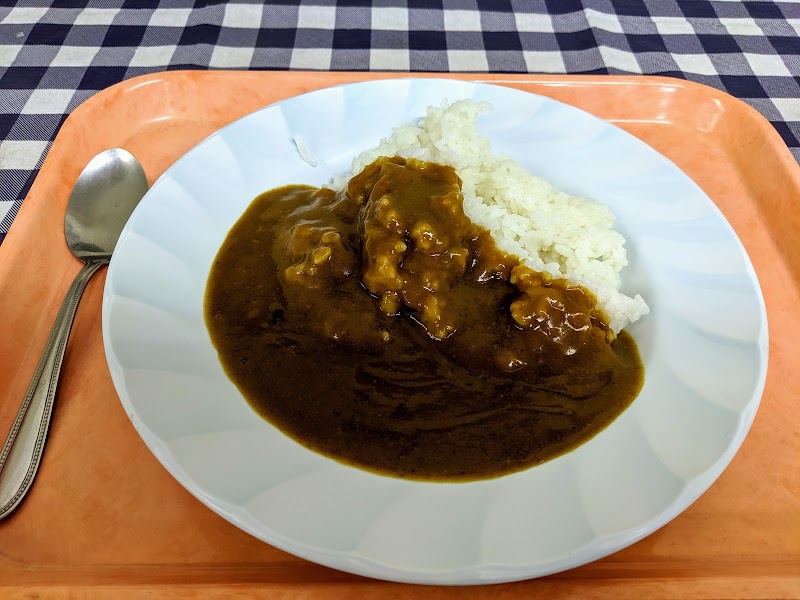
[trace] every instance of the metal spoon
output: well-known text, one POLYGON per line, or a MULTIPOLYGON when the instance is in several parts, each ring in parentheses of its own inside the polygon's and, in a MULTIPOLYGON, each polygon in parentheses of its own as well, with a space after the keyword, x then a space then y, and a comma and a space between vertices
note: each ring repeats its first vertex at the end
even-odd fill
POLYGON ((49 427, 60 370, 72 324, 81 296, 91 276, 101 267, 108 264, 120 234, 131 213, 148 189, 147 179, 139 162, 128 152, 118 147, 101 153, 92 159, 80 175, 71 194, 66 211, 65 226, 66 240, 71 252, 85 264, 70 286, 54 324, 43 353, 8 437, 0 454, 0 520, 9 515, 21 502, 30 488, 39 466, 49 427))

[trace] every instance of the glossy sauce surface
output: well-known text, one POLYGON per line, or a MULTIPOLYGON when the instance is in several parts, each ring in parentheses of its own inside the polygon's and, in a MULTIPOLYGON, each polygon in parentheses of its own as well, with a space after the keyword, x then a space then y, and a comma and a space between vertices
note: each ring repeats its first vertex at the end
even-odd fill
POLYGON ((261 416, 301 443, 328 456, 373 471, 408 478, 446 481, 488 478, 524 469, 559 455, 592 437, 623 411, 640 392, 644 372, 634 341, 624 331, 613 340, 588 291, 535 273, 498 249, 489 235, 463 215, 459 178, 450 167, 394 158, 378 160, 353 179, 343 193, 297 185, 272 190, 258 196, 229 233, 213 265, 206 294, 206 322, 226 372, 261 416))

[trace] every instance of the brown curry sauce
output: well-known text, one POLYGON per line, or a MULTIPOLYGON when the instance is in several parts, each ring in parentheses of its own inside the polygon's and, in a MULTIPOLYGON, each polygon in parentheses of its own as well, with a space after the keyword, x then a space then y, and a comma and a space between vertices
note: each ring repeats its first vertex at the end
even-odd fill
POLYGON ((451 167, 393 158, 378 160, 352 179, 343 193, 303 186, 286 186, 259 195, 229 232, 212 266, 205 298, 206 322, 225 371, 257 412, 299 443, 335 459, 383 474, 423 480, 462 481, 494 477, 528 468, 559 455, 588 440, 617 417, 635 398, 643 384, 643 368, 634 340, 623 331, 614 339, 587 290, 535 273, 496 247, 491 236, 464 216, 459 179, 451 167))

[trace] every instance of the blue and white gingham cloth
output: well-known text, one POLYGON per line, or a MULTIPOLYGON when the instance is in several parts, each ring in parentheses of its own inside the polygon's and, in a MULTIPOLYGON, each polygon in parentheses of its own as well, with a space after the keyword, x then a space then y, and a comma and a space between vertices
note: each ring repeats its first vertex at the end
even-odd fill
POLYGON ((259 69, 366 70, 596 74, 652 74, 683 78, 721 89, 749 103, 771 121, 798 160, 800 155, 800 2, 717 0, 501 0, 320 0, 276 1, 265 4, 176 0, 101 0, 89 3, 72 0, 0 2, 0 242, 6 234, 62 122, 74 108, 98 91, 133 76, 171 69, 259 69))

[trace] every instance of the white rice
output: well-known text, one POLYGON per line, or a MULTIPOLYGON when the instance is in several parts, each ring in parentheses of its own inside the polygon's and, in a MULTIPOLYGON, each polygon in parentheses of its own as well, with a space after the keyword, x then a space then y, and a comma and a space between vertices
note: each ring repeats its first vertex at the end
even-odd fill
POLYGON ((314 157, 308 150, 304 142, 303 138, 299 135, 294 135, 293 139, 300 157, 303 161, 312 167, 317 167, 319 163, 314 157))
POLYGON ((623 236, 613 229, 614 216, 606 205, 560 192, 546 181, 527 172, 510 157, 491 155, 491 141, 477 133, 476 118, 492 108, 489 103, 460 100, 451 104, 444 102, 441 107, 430 107, 417 125, 405 124, 395 129, 390 137, 382 139, 377 148, 363 152, 354 159, 352 173, 334 180, 333 189, 341 189, 350 178, 380 156, 414 158, 453 166, 463 181, 464 211, 469 218, 489 231, 500 248, 519 257, 523 263, 535 271, 548 273, 554 278, 565 278, 592 291, 598 300, 598 307, 608 316, 610 328, 616 333, 650 311, 640 294, 630 298, 620 292, 620 272, 627 262, 623 236))

